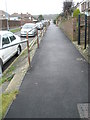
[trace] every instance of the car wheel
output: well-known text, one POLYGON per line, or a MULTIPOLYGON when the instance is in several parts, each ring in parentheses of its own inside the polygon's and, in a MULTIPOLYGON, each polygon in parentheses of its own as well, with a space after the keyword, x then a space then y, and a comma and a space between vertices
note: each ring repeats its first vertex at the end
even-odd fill
POLYGON ((1 59, 0 60, 0 72, 2 72, 3 68, 3 63, 1 59))
POLYGON ((18 46, 17 50, 17 54, 15 55, 19 56, 21 52, 21 46, 18 46))

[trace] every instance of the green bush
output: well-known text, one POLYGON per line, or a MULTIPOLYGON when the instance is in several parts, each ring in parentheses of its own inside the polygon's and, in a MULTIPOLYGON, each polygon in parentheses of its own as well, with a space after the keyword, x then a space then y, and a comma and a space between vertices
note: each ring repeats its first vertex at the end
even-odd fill
POLYGON ((79 9, 75 9, 73 13, 73 17, 79 18, 78 17, 79 13, 80 15, 80 10, 79 9))
POLYGON ((43 15, 39 15, 38 18, 39 21, 44 20, 44 19, 43 15))

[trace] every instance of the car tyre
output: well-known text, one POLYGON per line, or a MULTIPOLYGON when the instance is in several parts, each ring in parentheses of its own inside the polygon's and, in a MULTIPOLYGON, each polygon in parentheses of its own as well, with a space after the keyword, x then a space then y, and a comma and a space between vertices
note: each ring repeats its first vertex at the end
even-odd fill
POLYGON ((16 56, 19 56, 21 52, 21 46, 18 46, 16 56))
POLYGON ((0 60, 0 64, 1 68, 0 68, 2 72, 3 70, 3 63, 1 59, 0 60))

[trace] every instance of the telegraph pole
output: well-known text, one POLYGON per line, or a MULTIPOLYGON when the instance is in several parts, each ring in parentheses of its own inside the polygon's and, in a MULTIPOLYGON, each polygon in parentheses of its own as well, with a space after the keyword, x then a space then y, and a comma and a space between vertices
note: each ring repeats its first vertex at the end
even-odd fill
POLYGON ((7 26, 7 30, 9 30, 8 18, 7 6, 7 1, 5 0, 5 4, 6 10, 6 14, 7 26))

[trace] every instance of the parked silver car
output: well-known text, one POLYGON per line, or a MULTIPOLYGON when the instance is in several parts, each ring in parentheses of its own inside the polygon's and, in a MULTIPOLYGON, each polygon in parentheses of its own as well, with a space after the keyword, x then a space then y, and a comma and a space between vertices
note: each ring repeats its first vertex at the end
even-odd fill
POLYGON ((27 23, 23 25, 21 31, 21 36, 26 36, 28 32, 28 36, 34 36, 38 33, 37 32, 36 24, 32 23, 27 23))
POLYGON ((19 36, 16 35, 9 31, 0 31, 0 65, 2 68, 3 64, 4 64, 13 56, 16 54, 17 55, 19 55, 20 54, 22 49, 22 45, 20 44, 21 40, 19 36), (14 45, 15 44, 17 45, 14 45), (9 47, 10 46, 12 47, 9 47))

